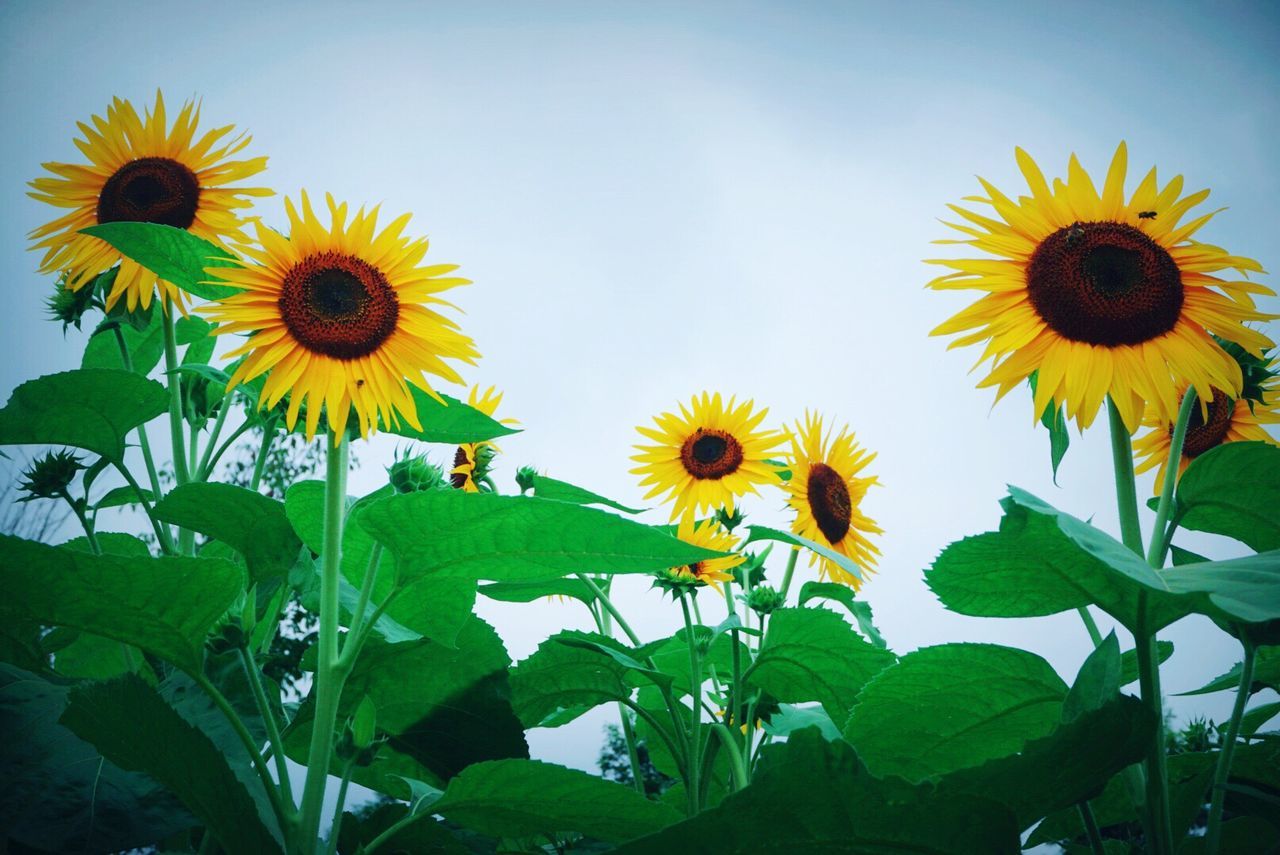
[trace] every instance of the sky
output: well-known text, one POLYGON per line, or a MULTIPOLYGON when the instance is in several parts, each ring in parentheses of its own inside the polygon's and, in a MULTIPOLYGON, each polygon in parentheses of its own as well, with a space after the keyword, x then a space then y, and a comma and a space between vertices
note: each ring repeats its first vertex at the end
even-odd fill
MULTIPOLYGON (((1280 14, 1270 4, 949 3, 223 3, 207 6, 133 1, 88 4, 12 2, 0 6, 0 116, 0 278, 12 299, 0 320, 0 400, 25 379, 77 366, 86 336, 44 321, 42 302, 52 282, 40 276, 24 235, 55 214, 23 194, 44 161, 76 161, 75 126, 121 95, 141 107, 162 87, 169 102, 201 97, 206 127, 232 123, 254 135, 248 154, 271 157, 263 182, 295 198, 299 188, 415 215, 408 232, 430 236, 434 261, 456 263, 475 284, 453 294, 484 357, 466 380, 505 391, 501 415, 520 419, 525 432, 503 441, 497 480, 506 491, 524 463, 635 506, 649 506, 629 468, 636 427, 705 389, 756 400, 776 428, 814 408, 855 430, 880 480, 863 507, 884 529, 880 570, 863 589, 882 633, 898 653, 949 641, 993 642, 1036 650, 1069 682, 1091 647, 1076 614, 1026 620, 980 620, 945 612, 924 584, 924 571, 948 542, 996 527, 1006 483, 1019 485, 1073 514, 1117 532, 1106 418, 1073 442, 1055 485, 1048 469, 1048 435, 1034 426, 1029 395, 1020 389, 996 406, 969 371, 978 352, 951 351, 928 331, 973 300, 973 293, 925 291, 949 203, 979 192, 978 173, 1012 194, 1023 189, 1012 151, 1022 145, 1050 175, 1062 175, 1073 150, 1097 177, 1120 140, 1128 141, 1131 172, 1184 173, 1189 189, 1212 187, 1211 207, 1227 206, 1202 236, 1274 268, 1280 187, 1275 141, 1280 134, 1280 14)), ((1162 633, 1177 649, 1161 674, 1166 694, 1194 689, 1239 660, 1236 644, 1205 620, 1193 617, 1162 633)), ((479 613, 497 627, 517 661, 560 628, 589 628, 582 607, 542 602, 518 606, 481 602, 479 613)), ((566 727, 530 732, 534 756, 592 769, 611 707, 566 727)), ((618 582, 620 607, 646 640, 672 632, 679 609, 631 577, 618 582)), ((382 436, 360 446, 352 491, 375 490, 400 439, 382 436)), ((1178 716, 1228 716, 1229 695, 1170 699, 1178 716)), ((752 522, 787 525, 780 492, 745 502, 752 522)), ((1218 557, 1238 554, 1240 546, 1201 535, 1183 544, 1218 557)), ((269 225, 284 225, 281 194, 255 208, 269 225)), ((710 622, 723 614, 713 594, 701 600, 710 622)))

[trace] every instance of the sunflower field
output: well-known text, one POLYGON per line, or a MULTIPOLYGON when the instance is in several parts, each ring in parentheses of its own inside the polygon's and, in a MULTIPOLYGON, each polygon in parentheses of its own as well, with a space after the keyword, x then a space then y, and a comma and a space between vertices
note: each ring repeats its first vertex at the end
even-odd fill
MULTIPOLYGON (((824 410, 778 415, 725 389, 689 393, 672 377, 670 406, 637 428, 629 467, 648 514, 529 465, 496 477, 501 444, 520 429, 496 389, 465 385, 480 356, 460 310, 489 310, 458 265, 438 260, 409 214, 301 192, 276 223, 255 213, 267 164, 248 135, 158 95, 141 109, 120 98, 78 125, 76 162, 47 162, 28 188, 51 218, 31 234, 53 322, 93 330, 79 367, 21 383, 0 412, 0 446, 27 459, 11 488, 29 515, 67 513, 77 535, 54 546, 37 536, 0 535, 1 826, 8 853, 344 853, 1005 853, 1053 843, 1077 854, 1277 852, 1280 835, 1280 703, 1252 698, 1280 686, 1280 447, 1265 425, 1280 422, 1280 369, 1272 360, 1259 261, 1198 239, 1215 214, 1200 207, 1208 194, 1147 172, 1134 184, 1123 142, 1096 182, 1073 155, 1063 177, 1048 177, 1025 150, 1015 152, 1025 187, 987 183, 953 213, 933 289, 979 291, 972 303, 933 331, 954 346, 977 348, 980 387, 1029 403, 1055 473, 1075 428, 1109 433, 1119 531, 1109 531, 1014 485, 1001 499, 999 528, 941 545, 923 580, 949 611, 980 619, 1079 614, 1082 666, 1063 675, 1036 653, 1002 644, 954 642, 895 652, 862 595, 888 557, 864 499, 880 485, 875 452, 824 410), (1170 725, 1160 679, 1171 625, 1198 614, 1235 641, 1240 653, 1204 691, 1233 692, 1230 719, 1189 735, 1170 725), (530 732, 560 727, 602 706, 619 730, 617 779, 530 758, 530 732), (478 597, 536 610, 552 597, 574 605, 594 629, 558 631, 514 662, 496 628, 475 614, 478 597), (637 608, 613 583, 625 573, 649 578, 680 625, 667 637, 643 637, 632 628, 637 608), (402 441, 379 489, 352 496, 347 479, 376 433, 402 441), (1186 531, 1234 539, 1241 556, 1213 561, 1184 548, 1186 531), (322 478, 280 469, 287 448, 315 449, 322 478), (785 507, 786 528, 753 522, 756 507, 785 507), (1157 470, 1155 495, 1139 496, 1134 473, 1157 470)), ((32 321, 41 307, 15 303, 9 312, 32 321)))

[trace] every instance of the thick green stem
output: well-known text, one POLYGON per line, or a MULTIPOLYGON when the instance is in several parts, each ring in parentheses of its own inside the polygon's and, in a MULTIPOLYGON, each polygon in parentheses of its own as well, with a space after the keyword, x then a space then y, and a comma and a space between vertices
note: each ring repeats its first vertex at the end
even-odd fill
MULTIPOLYGON (((137 429, 140 446, 149 477, 149 482, 153 491, 153 495, 157 500, 161 494, 161 489, 157 470, 155 466, 146 430, 144 425, 139 425, 137 429)), ((124 369, 130 372, 134 371, 131 356, 118 323, 112 329, 119 349, 124 369)))
POLYGON ((256 492, 259 488, 263 474, 276 434, 276 420, 268 420, 263 426, 263 439, 257 456, 255 460, 255 465, 250 484, 250 489, 256 492))
POLYGON ((179 486, 187 483, 190 479, 185 452, 182 428, 183 416, 181 384, 181 377, 177 370, 179 366, 173 315, 174 309, 171 299, 166 296, 163 306, 164 353, 166 372, 166 381, 170 394, 170 405, 169 410, 172 447, 176 481, 179 486))
POLYGON ((1118 512, 1123 544, 1139 555, 1143 555, 1141 527, 1139 522, 1131 440, 1131 436, 1114 402, 1109 397, 1107 402, 1109 417, 1118 512))
POLYGON ((679 596, 686 630, 686 642, 689 650, 690 670, 690 698, 691 702, 690 751, 686 774, 686 785, 689 791, 689 815, 693 816, 700 812, 700 796, 699 777, 702 751, 701 742, 701 688, 702 682, 701 665, 693 623, 686 596, 679 596))
POLYGON ((731 732, 723 723, 713 722, 712 727, 720 738, 723 746, 729 755, 731 763, 731 771, 735 791, 743 789, 748 785, 749 778, 743 756, 731 732))
POLYGON ((1090 845, 1093 855, 1105 855, 1105 848, 1095 816, 1088 801, 1081 801, 1077 805, 1090 845))
POLYGON ((1197 401, 1197 397, 1194 389, 1188 388, 1179 411, 1172 435, 1162 488, 1149 548, 1147 554, 1148 563, 1155 569, 1163 568, 1166 553, 1171 537, 1171 532, 1166 532, 1173 501, 1174 490, 1178 477, 1179 466, 1191 412, 1197 401))
POLYGON ((241 664, 249 683, 261 716, 265 724, 275 761, 279 786, 288 812, 292 814, 295 808, 280 729, 273 709, 266 694, 258 667, 254 659, 252 651, 246 647, 240 647, 238 651, 241 664))
POLYGON ((781 600, 784 606, 800 551, 798 547, 792 547, 785 569, 782 584, 780 590, 781 600))
POLYGON ((1256 655, 1256 646, 1242 633, 1244 657, 1241 669, 1241 678, 1226 735, 1220 749, 1213 780, 1204 852, 1208 855, 1217 855, 1220 846, 1223 805, 1234 752, 1239 735, 1241 721, 1247 701, 1251 693, 1256 655))
POLYGON ((324 537, 322 563, 319 625, 317 646, 318 662, 314 677, 315 714, 308 755, 306 780, 302 799, 299 844, 304 852, 314 849, 318 836, 324 796, 330 765, 339 700, 345 675, 341 668, 338 645, 339 597, 342 533, 345 513, 348 446, 345 436, 339 440, 331 434, 327 434, 326 474, 324 506, 324 537))

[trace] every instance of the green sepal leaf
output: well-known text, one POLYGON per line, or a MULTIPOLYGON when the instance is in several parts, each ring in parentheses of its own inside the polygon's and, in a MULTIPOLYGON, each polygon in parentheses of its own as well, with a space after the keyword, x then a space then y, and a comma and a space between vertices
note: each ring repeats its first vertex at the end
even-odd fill
POLYGON ((809 600, 818 598, 832 600, 845 606, 853 617, 859 630, 865 638, 878 648, 887 648, 887 644, 874 624, 871 606, 864 601, 856 599, 856 593, 846 585, 830 582, 808 581, 801 587, 798 604, 803 607, 809 600))
POLYGON ((243 487, 219 483, 191 483, 177 487, 154 506, 153 513, 162 521, 193 530, 228 544, 243 555, 249 569, 251 583, 286 576, 297 560, 303 544, 291 527, 282 502, 243 487))
POLYGON ((0 600, 0 615, 12 619, 72 627, 136 646, 192 671, 202 662, 204 636, 245 588, 244 570, 222 559, 98 556, 0 535, 0 583, 7 595, 0 600))
POLYGON ((122 254, 184 291, 206 300, 218 300, 239 292, 238 288, 216 282, 206 268, 235 266, 234 255, 184 229, 155 223, 120 221, 99 224, 82 229, 80 233, 99 238, 110 244, 122 254))
POLYGON ((128 432, 165 412, 168 406, 168 393, 163 385, 130 372, 110 369, 81 369, 40 377, 17 386, 0 415, 0 445, 36 444, 65 445, 92 451, 117 463, 123 462, 128 432))
POLYGON ((864 578, 862 568, 847 556, 821 544, 793 533, 758 525, 748 526, 748 535, 742 546, 758 541, 775 541, 806 549, 833 562, 859 580, 864 578))
POLYGON ((640 514, 643 509, 631 508, 595 493, 567 482, 530 472, 526 477, 536 496, 541 498, 585 505, 601 505, 630 514, 640 514))
MULTIPOLYGON (((1051 464, 1054 484, 1056 485, 1059 466, 1070 445, 1070 438, 1065 415, 1065 406, 1055 406, 1051 400, 1040 417, 1040 423, 1049 431, 1051 464)), ((1038 371, 1033 371, 1028 378, 1033 398, 1036 390, 1038 379, 1038 371)))
POLYGON ((1175 521, 1184 528, 1224 535, 1241 541, 1258 552, 1280 549, 1280 447, 1260 441, 1226 443, 1196 457, 1177 482, 1175 521))

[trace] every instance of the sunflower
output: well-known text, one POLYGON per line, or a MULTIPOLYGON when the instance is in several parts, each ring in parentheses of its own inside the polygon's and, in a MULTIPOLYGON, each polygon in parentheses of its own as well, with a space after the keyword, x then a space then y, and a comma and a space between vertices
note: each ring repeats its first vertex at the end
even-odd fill
POLYGON ((1212 332, 1257 354, 1272 344, 1265 336, 1243 324, 1275 317, 1256 311, 1250 294, 1273 294, 1266 286, 1215 275, 1224 271, 1262 272, 1257 262, 1190 239, 1216 212, 1183 222, 1184 215, 1210 195, 1206 189, 1183 197, 1181 175, 1160 187, 1153 168, 1125 203, 1126 145, 1119 144, 1100 194, 1073 154, 1066 181, 1055 179, 1051 189, 1033 159, 1019 148, 1015 155, 1032 193, 1014 201, 980 178, 988 197, 969 197, 993 208, 998 220, 950 205, 968 224, 946 223, 971 239, 940 242, 967 244, 997 258, 932 260, 952 271, 928 283, 934 289, 974 289, 988 293, 933 331, 934 335, 964 333, 951 347, 987 342, 979 363, 992 359, 990 373, 977 385, 997 387, 997 400, 1038 370, 1034 415, 1038 418, 1049 404, 1064 406, 1082 429, 1090 425, 1105 397, 1111 396, 1130 431, 1136 430, 1148 405, 1159 419, 1171 421, 1177 407, 1175 377, 1186 378, 1204 400, 1212 399, 1215 388, 1238 395, 1242 381, 1239 366, 1211 337, 1212 332))
MULTIPOLYGON (((870 542, 868 535, 883 533, 878 524, 860 512, 860 504, 870 486, 879 482, 876 477, 858 477, 858 473, 876 457, 859 447, 849 429, 844 427, 834 439, 824 430, 822 416, 806 413, 805 423, 797 423, 786 460, 792 475, 786 485, 788 503, 796 512, 792 532, 829 547, 850 559, 866 572, 873 571, 879 549, 870 542)), ((810 565, 819 564, 819 574, 858 590, 862 579, 827 558, 811 553, 810 565)))
MULTIPOLYGON (((710 585, 723 595, 722 583, 732 581, 735 577, 728 571, 745 561, 745 557, 738 553, 721 558, 710 559, 666 569, 658 573, 657 585, 673 592, 710 585)), ((690 515, 684 515, 677 526, 677 537, 688 544, 719 552, 730 552, 738 545, 738 539, 726 531, 714 520, 697 521, 690 515)))
POLYGON ((641 487, 653 486, 644 498, 651 498, 665 492, 674 500, 672 520, 684 512, 695 514, 711 508, 731 507, 735 498, 747 493, 758 494, 754 485, 778 483, 777 469, 767 461, 769 452, 785 440, 785 435, 777 432, 756 430, 769 411, 762 409, 754 414, 752 400, 738 405, 732 397, 725 406, 719 393, 712 395, 704 392, 693 398, 688 408, 680 404, 680 415, 665 413, 655 418, 656 428, 640 426, 638 432, 659 444, 634 446, 641 453, 630 458, 643 464, 630 472, 642 476, 641 487))
POLYGON ((423 372, 460 384, 462 380, 445 358, 473 364, 478 355, 472 340, 458 331, 457 324, 429 307, 449 304, 434 295, 470 281, 448 275, 455 265, 420 266, 429 242, 402 235, 410 215, 400 216, 378 233, 377 210, 358 209, 348 223, 348 207, 326 196, 332 226, 323 226, 303 191, 300 211, 288 198, 284 202, 290 225, 288 238, 255 222, 259 247, 241 248, 252 262, 209 271, 242 291, 201 310, 220 322, 217 334, 251 332, 247 342, 226 356, 247 355, 232 374, 229 388, 270 371, 260 395, 260 405, 269 409, 290 393, 285 423, 292 430, 306 401, 306 434, 309 441, 317 431, 322 404, 335 437, 343 435, 351 406, 355 408, 362 436, 368 436, 380 423, 398 425, 400 419, 421 430, 409 384, 435 396, 423 372))
MULTIPOLYGON (((453 487, 468 492, 480 492, 478 482, 483 480, 493 456, 500 448, 490 440, 474 443, 465 443, 457 447, 454 459, 454 466, 449 477, 453 487)), ((503 397, 503 393, 499 392, 492 385, 481 394, 479 386, 472 386, 468 398, 468 405, 490 416, 494 415, 503 397)), ((499 424, 508 425, 520 424, 517 420, 508 418, 499 420, 499 424)))
POLYGON ((66 286, 74 292, 93 282, 97 276, 119 263, 120 267, 105 302, 108 311, 124 296, 128 310, 149 308, 156 286, 184 312, 184 292, 119 253, 106 241, 78 233, 81 229, 101 223, 125 221, 157 223, 184 229, 216 244, 245 240, 239 210, 252 205, 247 197, 273 195, 269 189, 225 186, 264 171, 267 157, 230 160, 250 143, 249 135, 232 136, 233 125, 210 130, 195 138, 201 108, 188 101, 169 127, 162 95, 157 91, 155 106, 140 117, 129 101, 115 97, 105 117, 92 116, 92 125, 78 123, 84 138, 74 140, 89 164, 44 163, 44 168, 56 176, 32 180, 30 196, 70 212, 32 231, 33 249, 44 250, 39 272, 66 272, 66 286))
MULTIPOLYGON (((1276 445, 1280 444, 1262 425, 1280 423, 1280 379, 1270 372, 1276 363, 1270 362, 1262 366, 1266 374, 1265 383, 1254 390, 1252 396, 1233 397, 1217 388, 1207 406, 1192 407, 1178 468, 1179 478, 1194 458, 1222 444, 1241 441, 1261 441, 1276 445)), ((1142 473, 1158 467, 1154 488, 1156 495, 1161 493, 1168 463, 1174 424, 1148 415, 1142 424, 1152 429, 1134 441, 1135 473, 1142 473)), ((1179 402, 1186 395, 1187 385, 1184 381, 1180 386, 1179 402)))

